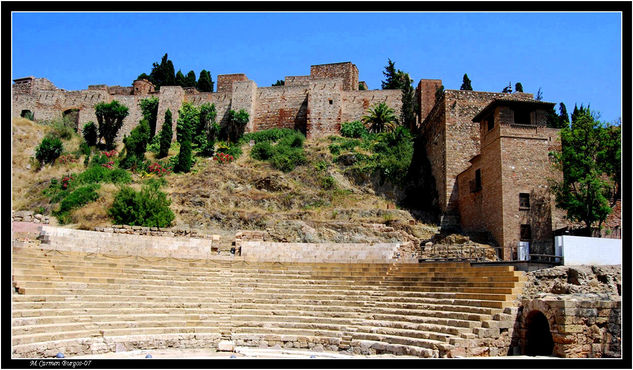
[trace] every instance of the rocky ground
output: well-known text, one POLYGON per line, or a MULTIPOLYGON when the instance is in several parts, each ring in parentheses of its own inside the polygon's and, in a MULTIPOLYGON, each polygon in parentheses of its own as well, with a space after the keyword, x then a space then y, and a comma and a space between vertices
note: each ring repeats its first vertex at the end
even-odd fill
POLYGON ((528 280, 523 291, 523 299, 533 299, 550 295, 555 295, 561 298, 579 296, 591 297, 595 299, 601 299, 608 300, 621 299, 621 265, 581 265, 577 266, 559 266, 551 268, 534 271, 527 273, 528 280))

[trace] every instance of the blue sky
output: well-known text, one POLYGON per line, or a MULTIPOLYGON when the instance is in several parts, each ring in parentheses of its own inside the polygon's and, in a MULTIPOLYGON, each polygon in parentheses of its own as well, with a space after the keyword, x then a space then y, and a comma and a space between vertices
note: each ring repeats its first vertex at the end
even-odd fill
POLYGON ((259 86, 268 86, 288 75, 308 75, 312 64, 350 61, 358 66, 360 80, 366 81, 371 89, 379 89, 388 57, 394 61, 397 68, 409 73, 416 83, 422 78, 441 79, 446 89, 460 89, 463 73, 468 73, 475 91, 500 91, 509 83, 521 82, 525 92, 536 93, 540 87, 545 101, 564 102, 571 113, 574 103, 588 105, 600 113, 602 120, 611 122, 621 117, 621 16, 617 13, 227 13, 13 13, 12 78, 28 76, 46 77, 59 87, 69 90, 85 89, 90 83, 129 86, 140 73, 151 71, 152 64, 168 53, 177 70, 194 70, 197 77, 201 69, 209 69, 215 82, 218 74, 244 73, 259 86))

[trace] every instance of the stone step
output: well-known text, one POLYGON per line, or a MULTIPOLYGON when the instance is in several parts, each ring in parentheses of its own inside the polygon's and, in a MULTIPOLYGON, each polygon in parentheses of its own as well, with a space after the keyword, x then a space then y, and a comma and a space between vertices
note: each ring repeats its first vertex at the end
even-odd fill
POLYGON ((180 327, 158 327, 140 328, 136 327, 112 329, 98 329, 62 332, 12 335, 12 346, 34 343, 54 341, 67 339, 80 338, 116 337, 121 336, 146 335, 185 334, 221 334, 221 328, 215 327, 180 327))
POLYGON ((350 343, 351 348, 358 348, 360 354, 383 354, 385 353, 397 355, 408 355, 426 358, 439 358, 439 351, 435 349, 431 349, 412 345, 395 344, 372 340, 367 340, 353 339, 350 343))
POLYGON ((174 334, 134 335, 102 337, 85 337, 37 342, 12 346, 11 358, 53 358, 57 353, 62 352, 68 357, 80 355, 104 353, 108 352, 140 350, 162 349, 171 347, 190 348, 216 348, 222 336, 217 333, 205 333, 185 334, 177 333, 174 334))
POLYGON ((413 346, 435 350, 438 350, 438 355, 448 351, 454 347, 448 343, 440 341, 429 339, 411 337, 407 337, 396 335, 374 333, 356 332, 352 341, 357 340, 366 340, 383 343, 399 345, 413 346))
POLYGON ((12 328, 12 336, 32 335, 45 333, 68 332, 91 330, 95 330, 108 332, 112 330, 129 329, 134 329, 141 330, 154 328, 170 330, 181 327, 188 328, 206 328, 204 329, 214 328, 217 330, 231 328, 228 324, 228 320, 224 321, 218 318, 210 320, 164 320, 126 321, 122 320, 116 321, 91 321, 72 323, 59 323, 31 325, 24 325, 12 328), (226 325, 221 324, 226 321, 226 325))

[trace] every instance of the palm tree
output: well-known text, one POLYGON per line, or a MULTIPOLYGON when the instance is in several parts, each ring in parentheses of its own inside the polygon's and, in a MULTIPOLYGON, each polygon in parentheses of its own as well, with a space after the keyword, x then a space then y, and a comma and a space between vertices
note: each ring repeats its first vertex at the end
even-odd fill
POLYGON ((372 132, 377 133, 381 132, 385 130, 390 131, 394 129, 396 124, 396 118, 394 110, 386 105, 384 101, 369 108, 368 115, 362 117, 362 121, 367 125, 369 125, 369 131, 372 132))

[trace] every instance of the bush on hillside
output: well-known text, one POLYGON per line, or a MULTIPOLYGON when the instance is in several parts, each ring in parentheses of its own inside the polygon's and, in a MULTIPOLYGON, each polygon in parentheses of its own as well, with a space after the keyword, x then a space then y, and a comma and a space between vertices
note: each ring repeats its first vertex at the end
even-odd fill
POLYGON ((90 146, 96 146, 97 142, 97 138, 98 134, 97 130, 97 126, 91 121, 84 125, 82 132, 83 137, 86 143, 90 146))
POLYGON ((70 222, 70 211, 96 200, 100 197, 96 191, 100 186, 96 184, 91 184, 86 186, 80 187, 71 192, 61 201, 59 209, 53 212, 53 215, 58 218, 59 222, 63 224, 70 222))
POLYGON ((62 154, 63 150, 63 146, 62 142, 59 138, 46 136, 42 140, 40 144, 36 149, 35 155, 36 159, 41 163, 39 164, 48 163, 52 163, 62 154))
POLYGON ((251 148, 250 155, 253 159, 265 161, 272 157, 273 153, 274 153, 272 145, 268 141, 264 141, 256 144, 251 148))
POLYGON ((122 224, 135 226, 156 227, 169 227, 175 216, 169 207, 171 202, 167 197, 160 189, 160 182, 156 181, 150 181, 138 192, 129 187, 123 187, 116 195, 113 203, 108 211, 108 215, 113 218, 114 224, 122 224))
POLYGON ((360 138, 369 133, 368 131, 363 123, 359 121, 354 121, 352 122, 347 122, 342 124, 341 127, 340 132, 343 137, 354 138, 360 138))

